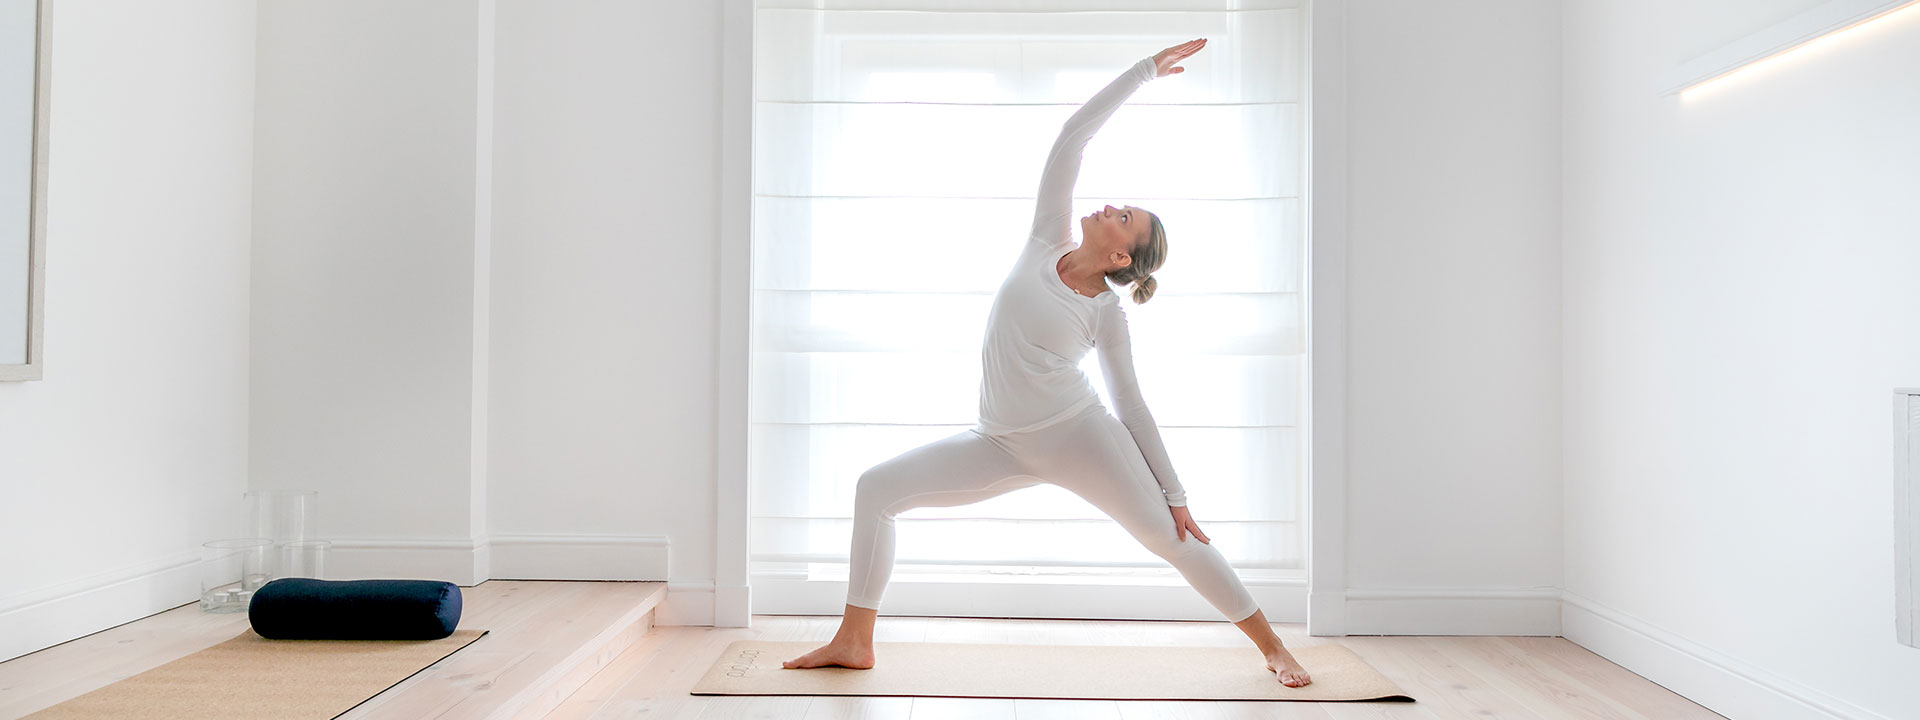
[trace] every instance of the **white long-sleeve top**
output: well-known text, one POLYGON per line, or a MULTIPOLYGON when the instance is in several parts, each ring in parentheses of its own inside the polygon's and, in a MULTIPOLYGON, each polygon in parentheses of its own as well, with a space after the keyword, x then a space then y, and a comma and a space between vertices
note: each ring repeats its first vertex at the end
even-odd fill
POLYGON ((1097 349, 1115 414, 1129 431, 1171 506, 1185 506, 1185 492, 1174 472, 1158 429, 1141 395, 1134 370, 1126 318, 1116 293, 1108 291, 1089 298, 1068 287, 1057 274, 1058 259, 1073 249, 1069 216, 1072 194, 1086 142, 1136 89, 1157 75, 1152 59, 1140 60, 1090 99, 1066 121, 1043 170, 1030 238, 995 297, 985 333, 979 426, 982 432, 995 435, 1034 430, 1065 420, 1100 401, 1090 382, 1078 366, 1089 350, 1097 349))

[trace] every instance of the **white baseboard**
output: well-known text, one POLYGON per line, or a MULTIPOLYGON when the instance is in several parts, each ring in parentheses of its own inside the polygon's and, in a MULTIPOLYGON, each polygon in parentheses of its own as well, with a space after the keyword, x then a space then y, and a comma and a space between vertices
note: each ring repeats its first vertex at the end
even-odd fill
POLYGON ((485 539, 455 538, 330 538, 331 546, 326 560, 325 579, 336 580, 372 579, 422 579, 446 581, 468 588, 489 578, 487 564, 490 557, 485 539))
POLYGON ((0 599, 0 661, 5 661, 199 600, 199 552, 194 548, 135 565, 0 599))
MULTIPOLYGON (((1555 589, 1395 588, 1345 590, 1345 632, 1354 635, 1559 635, 1727 717, 1856 720, 1892 719, 1731 657, 1583 597, 1555 589)), ((517 535, 476 543, 468 540, 368 539, 336 540, 327 575, 332 580, 383 577, 441 579, 468 587, 485 579, 488 566, 530 579, 607 580, 658 580, 666 574, 667 539, 663 536, 595 536, 517 535)), ((0 598, 0 662, 99 631, 198 601, 198 550, 189 550, 62 584, 0 598)), ((707 579, 668 580, 667 597, 657 608, 656 625, 713 625, 760 613, 838 614, 844 607, 845 583, 756 576, 752 586, 718 587, 707 579)), ((887 614, 916 615, 937 602, 952 605, 954 592, 964 594, 971 614, 1002 617, 1124 617, 1140 609, 1102 606, 1097 586, 1066 586, 1037 594, 1031 585, 987 583, 917 583, 906 581, 888 588, 887 614), (1053 598, 1046 607, 1034 606, 1035 598, 1053 598)), ((1307 595, 1298 584, 1248 584, 1274 622, 1298 622, 1305 618, 1307 595)), ((1200 620, 1218 620, 1217 613, 1186 586, 1168 586, 1154 611, 1200 620)))
POLYGON ((1788 678, 1761 669, 1579 595, 1563 592, 1563 629, 1565 638, 1619 665, 1648 678, 1721 715, 1742 720, 1825 718, 1843 720, 1893 720, 1885 716, 1826 694, 1788 678))
POLYGON ((1309 589, 1307 622, 1309 634, 1313 636, 1346 636, 1346 598, 1343 591, 1329 592, 1315 592, 1309 589))
MULTIPOLYGON (((1157 585, 1129 585, 1124 599, 1114 597, 1112 583, 1026 582, 1007 580, 973 582, 915 581, 911 575, 895 575, 886 590, 881 613, 890 616, 947 616, 1033 618, 1082 618, 1209 621, 1225 621, 1219 612, 1185 582, 1157 585)), ((766 614, 838 615, 844 612, 848 586, 844 580, 811 580, 778 573, 757 573, 750 579, 754 589, 752 612, 766 614)), ((1243 579, 1270 623, 1298 623, 1306 620, 1306 590, 1298 580, 1243 579)))
MULTIPOLYGON (((669 542, 666 535, 602 536, 522 534, 480 538, 333 538, 324 577, 336 580, 391 578, 443 580, 468 588, 489 579, 660 581, 668 577, 669 542)), ((125 623, 199 601, 199 550, 195 548, 144 563, 0 599, 0 662, 125 623)), ((682 614, 684 622, 663 624, 710 624, 714 621, 712 581, 704 581, 704 600, 681 597, 675 606, 699 607, 682 614)))
POLYGON ((656 609, 655 626, 710 626, 715 624, 715 584, 712 580, 696 579, 692 580, 669 580, 667 586, 667 597, 656 609))
POLYGON ((1556 588, 1350 588, 1344 591, 1344 635, 1487 635, 1556 636, 1561 634, 1561 610, 1560 591, 1556 588))
POLYGON ((713 624, 718 627, 749 627, 752 610, 751 601, 751 587, 747 585, 716 586, 713 605, 713 624))
POLYGON ((353 538, 334 539, 326 573, 327 579, 410 578, 442 580, 469 587, 489 579, 647 581, 663 581, 668 578, 670 543, 666 535, 628 535, 508 534, 486 538, 404 539, 353 538))
POLYGON ((491 549, 491 567, 488 576, 492 579, 666 581, 669 575, 670 542, 666 535, 591 536, 547 534, 492 535, 489 545, 491 549))

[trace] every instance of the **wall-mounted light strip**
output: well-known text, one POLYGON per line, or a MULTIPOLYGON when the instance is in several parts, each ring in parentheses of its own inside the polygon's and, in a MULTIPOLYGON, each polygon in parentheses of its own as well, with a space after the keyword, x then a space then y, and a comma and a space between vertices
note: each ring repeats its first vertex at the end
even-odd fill
POLYGON ((1784 21, 1735 41, 1680 65, 1660 78, 1659 89, 1664 95, 1676 94, 1730 74, 1755 63, 1787 52, 1821 38, 1856 26, 1913 4, 1920 0, 1831 0, 1784 21))

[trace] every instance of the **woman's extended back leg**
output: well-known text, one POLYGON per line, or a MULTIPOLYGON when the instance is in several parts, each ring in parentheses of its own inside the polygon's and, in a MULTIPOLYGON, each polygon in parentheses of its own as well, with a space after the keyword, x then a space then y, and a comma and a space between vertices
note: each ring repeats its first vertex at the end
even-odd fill
POLYGON ((892 573, 895 539, 894 516, 911 508, 967 505, 1038 483, 1002 445, 975 430, 968 430, 911 450, 872 467, 861 476, 857 484, 849 562, 848 604, 876 610, 892 573))

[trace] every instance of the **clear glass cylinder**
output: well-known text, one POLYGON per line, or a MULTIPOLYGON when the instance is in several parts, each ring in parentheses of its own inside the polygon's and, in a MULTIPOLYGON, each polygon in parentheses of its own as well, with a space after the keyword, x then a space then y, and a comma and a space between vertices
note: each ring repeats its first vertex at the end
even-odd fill
POLYGON ((245 493, 250 513, 250 536, 269 538, 278 543, 285 543, 316 539, 317 533, 314 524, 314 513, 317 497, 317 490, 256 490, 245 493))
POLYGON ((325 579, 325 567, 326 559, 331 547, 331 542, 324 540, 306 540, 286 543, 279 546, 279 557, 278 572, 275 577, 288 577, 325 579))
POLYGON ((316 510, 317 491, 292 489, 268 489, 245 492, 249 513, 249 531, 251 536, 271 539, 275 546, 268 554, 266 572, 269 579, 287 576, 282 565, 288 558, 286 545, 317 539, 314 519, 316 510))
POLYGON ((274 546, 272 539, 255 537, 216 540, 202 544, 200 568, 201 590, 200 607, 207 612, 241 612, 248 608, 253 592, 270 580, 267 573, 270 552, 274 546))

